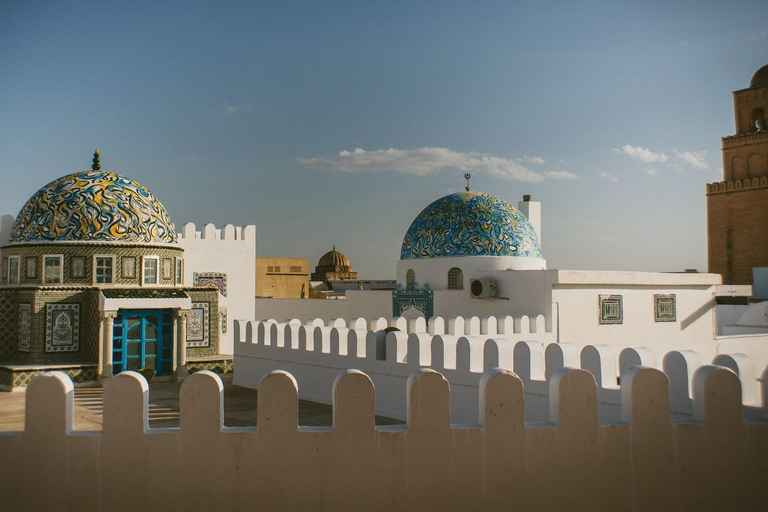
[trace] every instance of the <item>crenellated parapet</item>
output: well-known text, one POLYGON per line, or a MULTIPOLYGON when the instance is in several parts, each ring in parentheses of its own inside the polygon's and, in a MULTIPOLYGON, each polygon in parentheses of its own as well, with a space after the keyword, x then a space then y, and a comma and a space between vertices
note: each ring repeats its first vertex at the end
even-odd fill
POLYGON ((255 225, 237 226, 227 224, 219 228, 211 223, 207 223, 198 232, 196 224, 189 222, 184 224, 181 231, 178 235, 180 244, 184 240, 205 240, 209 241, 216 240, 238 240, 255 243, 255 225))
POLYGON ((768 188, 768 177, 764 176, 762 177, 748 178, 717 182, 706 184, 706 194, 709 195, 719 194, 751 189, 757 189, 768 188))
POLYGON ((761 132, 756 132, 745 134, 739 134, 723 137, 721 137, 722 146, 723 148, 741 145, 747 143, 760 142, 768 140, 768 132, 763 131, 761 132))
POLYGON ((148 508, 162 502, 165 510, 240 510, 258 505, 265 510, 692 510, 761 510, 768 499, 768 423, 747 421, 742 415, 740 379, 726 367, 705 365, 692 374, 692 416, 685 422, 670 421, 669 380, 660 370, 638 366, 622 374, 619 421, 608 425, 598 419, 599 389, 589 371, 564 367, 551 374, 548 383, 550 401, 545 421, 534 425, 524 420, 529 403, 525 381, 508 370, 492 369, 480 375, 475 413, 469 424, 453 425, 450 418, 455 387, 440 373, 427 369, 413 370, 404 386, 396 391, 407 404, 406 425, 375 426, 373 409, 383 393, 366 374, 353 370, 339 372, 332 383, 333 427, 303 427, 298 424, 298 401, 302 385, 287 372, 270 372, 258 382, 257 426, 232 428, 223 426, 223 386, 217 375, 203 371, 190 376, 180 387, 180 428, 148 428, 149 387, 141 375, 125 371, 109 381, 104 390, 103 431, 75 431, 73 427, 74 394, 71 381, 62 373, 50 373, 33 380, 27 391, 25 432, 0 432, 0 473, 4 506, 11 510, 132 510, 148 508), (35 479, 34 492, 29 492, 29 477, 42 472, 48 477, 35 479))
MULTIPOLYGON (((258 322, 238 321, 234 325, 235 384, 256 388, 263 375, 276 370, 286 370, 293 374, 302 389, 302 398, 327 403, 331 403, 330 388, 338 372, 353 368, 366 372, 381 392, 376 404, 377 414, 399 418, 405 418, 406 406, 403 396, 397 390, 402 389, 410 374, 420 368, 430 368, 441 372, 455 388, 452 398, 451 419, 457 423, 470 422, 477 409, 477 393, 481 375, 492 367, 513 371, 524 382, 527 402, 526 421, 545 421, 550 407, 549 381, 556 372, 567 367, 585 369, 593 375, 599 388, 601 421, 618 421, 621 413, 621 377, 635 365, 662 369, 669 379, 673 418, 689 418, 693 415, 691 382, 694 372, 706 362, 702 356, 690 349, 659 354, 646 347, 626 348, 618 352, 608 345, 588 345, 579 350, 571 343, 557 342, 551 333, 543 332, 543 317, 498 317, 495 324, 489 316, 483 319, 454 317, 447 320, 434 318, 427 322, 422 319, 353 319, 348 323, 341 319, 279 322, 272 320, 258 322)), ((744 380, 743 399, 746 415, 753 415, 760 398, 760 374, 765 363, 752 362, 745 354, 719 354, 711 363, 729 368, 744 380)))

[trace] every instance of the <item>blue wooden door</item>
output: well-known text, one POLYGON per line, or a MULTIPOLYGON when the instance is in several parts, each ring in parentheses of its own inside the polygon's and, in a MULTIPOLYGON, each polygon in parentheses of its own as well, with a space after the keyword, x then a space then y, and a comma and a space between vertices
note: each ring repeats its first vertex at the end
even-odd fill
POLYGON ((156 375, 170 375, 172 371, 172 339, 173 331, 172 314, 170 310, 119 310, 115 321, 113 335, 113 374, 126 370, 153 369, 156 375))

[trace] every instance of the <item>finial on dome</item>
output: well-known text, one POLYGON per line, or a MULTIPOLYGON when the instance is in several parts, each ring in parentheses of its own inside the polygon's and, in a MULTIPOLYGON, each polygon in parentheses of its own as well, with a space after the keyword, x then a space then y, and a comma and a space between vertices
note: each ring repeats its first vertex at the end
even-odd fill
POLYGON ((464 177, 467 182, 467 186, 466 184, 465 190, 468 192, 470 191, 469 180, 471 178, 471 174, 470 173, 466 173, 465 172, 464 177))
POLYGON ((335 251, 336 249, 335 248, 335 244, 333 244, 333 249, 331 250, 335 251))
POLYGON ((96 149, 94 154, 93 161, 92 170, 101 170, 100 161, 100 155, 98 149, 96 149))

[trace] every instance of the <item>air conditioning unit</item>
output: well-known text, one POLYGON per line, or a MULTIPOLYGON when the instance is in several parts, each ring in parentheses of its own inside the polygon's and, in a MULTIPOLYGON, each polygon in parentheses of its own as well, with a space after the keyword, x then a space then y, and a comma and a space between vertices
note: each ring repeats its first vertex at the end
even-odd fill
POLYGON ((495 280, 491 279, 470 279, 470 293, 472 298, 496 298, 497 286, 495 280))

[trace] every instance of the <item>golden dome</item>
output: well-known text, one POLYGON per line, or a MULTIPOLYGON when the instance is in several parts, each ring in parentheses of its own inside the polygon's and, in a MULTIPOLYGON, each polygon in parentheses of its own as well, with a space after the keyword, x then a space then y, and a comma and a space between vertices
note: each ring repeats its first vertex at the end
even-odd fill
POLYGON ((335 245, 332 250, 324 255, 320 258, 318 263, 318 267, 350 267, 351 265, 349 259, 343 254, 335 250, 335 245))

